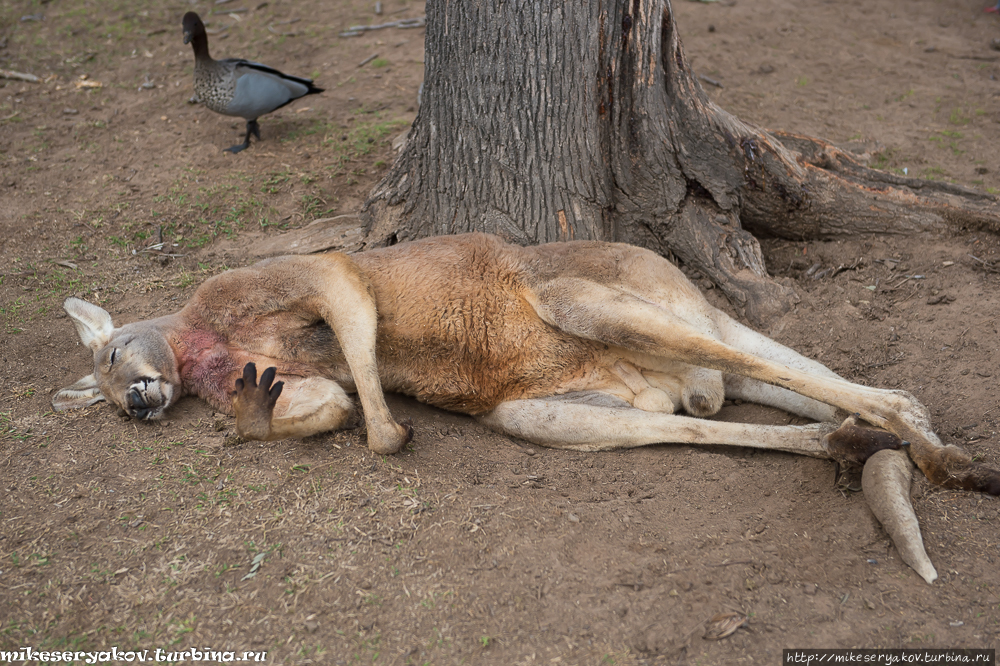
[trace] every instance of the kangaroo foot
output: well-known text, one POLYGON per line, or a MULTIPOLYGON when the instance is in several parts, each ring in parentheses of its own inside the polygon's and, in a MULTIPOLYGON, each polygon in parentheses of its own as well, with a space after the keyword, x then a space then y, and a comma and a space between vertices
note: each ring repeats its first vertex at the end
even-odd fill
POLYGON ((235 391, 231 394, 233 407, 236 415, 236 426, 239 436, 248 440, 267 440, 270 434, 273 411, 277 400, 281 393, 284 383, 280 381, 275 383, 276 368, 270 367, 264 370, 258 384, 256 364, 250 362, 244 368, 243 377, 236 380, 235 391))
POLYGON ((838 429, 826 436, 825 441, 827 450, 831 457, 840 464, 862 464, 876 452, 886 449, 897 450, 910 444, 890 432, 856 425, 860 415, 854 414, 846 419, 838 429))
POLYGON ((985 493, 996 496, 1000 494, 1000 471, 975 461, 963 450, 955 446, 940 446, 920 451, 910 451, 914 460, 931 481, 945 487, 985 493))

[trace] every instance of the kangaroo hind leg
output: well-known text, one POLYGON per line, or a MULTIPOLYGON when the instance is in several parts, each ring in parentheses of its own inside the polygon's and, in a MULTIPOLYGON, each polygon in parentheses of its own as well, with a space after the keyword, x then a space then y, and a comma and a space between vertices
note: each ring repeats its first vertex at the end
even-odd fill
POLYGON ((701 418, 718 412, 725 398, 722 368, 699 362, 698 354, 683 355, 676 352, 683 346, 697 349, 697 339, 714 339, 718 332, 710 307, 703 299, 683 299, 678 303, 660 304, 628 292, 582 278, 556 278, 536 287, 531 296, 535 312, 547 323, 568 333, 633 352, 637 362, 650 370, 646 379, 653 387, 665 389, 668 394, 677 392, 659 385, 662 378, 668 376, 679 381, 679 401, 687 413, 701 418), (666 373, 659 373, 659 366, 670 370, 666 373))
MULTIPOLYGON (((824 403, 787 389, 776 386, 739 374, 726 373, 724 379, 727 398, 738 399, 779 408, 785 411, 818 421, 840 422, 846 414, 832 405, 824 403)), ((716 317, 722 341, 736 349, 783 365, 823 377, 842 379, 827 367, 737 322, 719 310, 716 317)))
POLYGON ((481 422, 496 430, 545 447, 581 451, 599 451, 623 449, 663 443, 731 445, 773 450, 825 458, 829 457, 824 439, 835 427, 828 424, 814 424, 802 426, 772 426, 714 421, 662 412, 653 412, 635 408, 619 398, 598 392, 582 392, 544 398, 515 400, 502 403, 486 414, 478 417, 481 422))
POLYGON ((635 296, 584 279, 555 279, 536 289, 536 312, 549 323, 584 338, 723 372, 779 387, 842 410, 847 414, 857 413, 864 421, 885 429, 911 444, 910 453, 917 465, 933 482, 949 487, 1000 494, 1000 472, 973 462, 962 450, 952 446, 943 446, 931 428, 928 410, 906 391, 873 388, 851 383, 833 374, 782 356, 772 340, 771 353, 782 360, 773 360, 757 350, 749 337, 741 344, 747 351, 722 341, 716 321, 721 319, 721 313, 704 303, 704 308, 681 314, 635 296))

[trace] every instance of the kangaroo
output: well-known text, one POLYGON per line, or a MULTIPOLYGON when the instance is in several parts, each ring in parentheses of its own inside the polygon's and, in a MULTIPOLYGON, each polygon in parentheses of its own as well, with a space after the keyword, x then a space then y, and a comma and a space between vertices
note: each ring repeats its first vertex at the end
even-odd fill
POLYGON ((907 392, 866 387, 848 382, 825 367, 740 324, 710 304, 674 265, 651 251, 623 244, 580 241, 521 248, 484 233, 430 238, 360 253, 278 257, 207 279, 180 312, 115 328, 110 315, 98 306, 70 297, 64 305, 83 343, 94 352, 95 372, 53 395, 56 410, 84 407, 106 399, 137 419, 157 419, 182 395, 195 394, 236 419, 237 434, 246 439, 269 440, 304 437, 344 427, 352 418, 354 392, 362 407, 370 450, 392 455, 411 439, 411 430, 392 419, 382 391, 397 391, 438 407, 472 415, 490 428, 543 446, 581 451, 603 451, 663 443, 732 445, 777 450, 865 465, 862 484, 870 507, 892 536, 904 560, 929 583, 938 577, 925 551, 909 497, 912 460, 935 484, 1000 495, 1000 473, 973 462, 960 448, 943 445, 931 429, 928 410, 907 392), (708 420, 728 397, 774 406, 817 422, 800 426, 764 426, 708 420))

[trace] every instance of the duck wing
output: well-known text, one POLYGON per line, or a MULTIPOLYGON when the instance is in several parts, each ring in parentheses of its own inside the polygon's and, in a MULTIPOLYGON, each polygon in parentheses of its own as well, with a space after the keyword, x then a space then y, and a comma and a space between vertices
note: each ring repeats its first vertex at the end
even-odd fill
POLYGON ((324 90, 314 86, 311 80, 288 75, 280 71, 262 64, 240 59, 228 59, 219 62, 232 70, 237 83, 233 95, 227 107, 227 113, 253 119, 276 110, 305 95, 318 93, 324 90))

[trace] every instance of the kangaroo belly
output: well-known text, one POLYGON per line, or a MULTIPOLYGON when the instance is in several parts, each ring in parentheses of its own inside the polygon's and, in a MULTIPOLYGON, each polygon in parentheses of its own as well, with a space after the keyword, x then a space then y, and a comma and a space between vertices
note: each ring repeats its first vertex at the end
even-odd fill
POLYGON ((528 289, 520 262, 489 236, 473 236, 457 239, 421 241, 356 255, 352 257, 369 278, 375 293, 379 316, 378 348, 379 370, 385 389, 410 395, 442 408, 473 414, 485 413, 504 400, 553 394, 553 389, 569 391, 588 386, 604 372, 597 361, 599 345, 567 334, 543 322, 525 297, 528 289))
POLYGON ((564 333, 543 323, 527 303, 513 295, 492 293, 489 298, 457 298, 413 308, 393 309, 380 319, 378 345, 380 373, 386 389, 411 395, 422 401, 447 409, 473 414, 484 413, 506 400, 552 394, 555 387, 560 391, 583 390, 602 375, 594 343, 564 333))

